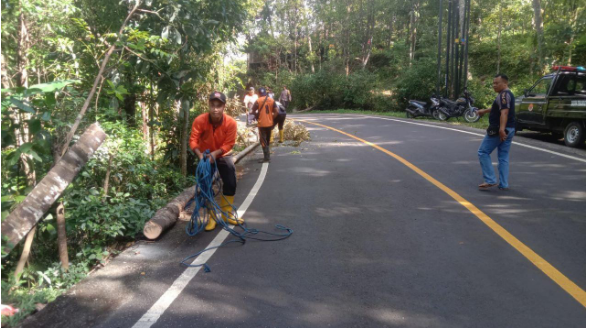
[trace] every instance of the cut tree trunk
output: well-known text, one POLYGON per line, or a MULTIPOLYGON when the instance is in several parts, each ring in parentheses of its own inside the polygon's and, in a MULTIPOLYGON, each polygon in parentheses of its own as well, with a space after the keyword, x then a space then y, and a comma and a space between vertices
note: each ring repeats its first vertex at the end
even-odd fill
POLYGON ((5 246, 5 250, 8 254, 13 248, 36 224, 55 202, 84 166, 105 139, 106 135, 99 125, 95 123, 88 128, 78 141, 60 160, 18 206, 15 210, 8 215, 1 225, 2 233, 3 238, 7 238, 7 243, 5 246))
POLYGON ((150 220, 146 223, 143 232, 147 239, 157 239, 162 233, 164 231, 171 227, 176 222, 188 201, 194 196, 195 190, 195 185, 186 189, 163 208, 159 209, 150 220))

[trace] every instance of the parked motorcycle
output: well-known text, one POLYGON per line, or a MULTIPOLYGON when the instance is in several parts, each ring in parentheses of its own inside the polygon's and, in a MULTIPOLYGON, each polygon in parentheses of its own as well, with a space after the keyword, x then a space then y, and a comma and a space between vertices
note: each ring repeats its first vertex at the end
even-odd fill
POLYGON ((406 109, 407 118, 413 118, 421 116, 425 116, 430 117, 437 119, 438 112, 437 108, 440 102, 438 97, 435 95, 430 96, 430 103, 425 102, 416 100, 410 100, 408 105, 406 109))
POLYGON ((440 103, 437 107, 438 112, 437 114, 437 118, 442 121, 447 120, 452 117, 463 117, 466 121, 470 123, 474 123, 478 121, 482 117, 477 114, 477 108, 473 106, 474 102, 474 98, 472 98, 469 92, 465 89, 463 96, 454 101, 444 98, 440 99, 440 103))

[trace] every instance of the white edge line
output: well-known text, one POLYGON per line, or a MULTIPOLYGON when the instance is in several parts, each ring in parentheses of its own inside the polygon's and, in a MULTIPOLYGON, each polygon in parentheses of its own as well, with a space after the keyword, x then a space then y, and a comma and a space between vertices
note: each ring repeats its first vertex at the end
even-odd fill
MULTIPOLYGON (((512 144, 540 151, 545 152, 566 158, 586 163, 586 160, 578 157, 568 155, 553 151, 538 147, 518 142, 513 141, 512 144)), ((372 118, 382 119, 386 120, 390 120, 403 123, 420 125, 425 126, 455 131, 478 136, 483 136, 483 134, 456 129, 427 124, 424 124, 394 119, 384 118, 368 116, 364 115, 365 117, 372 118)))
MULTIPOLYGON (((483 136, 483 134, 456 129, 452 128, 429 124, 413 122, 403 120, 388 118, 365 115, 350 114, 348 115, 362 116, 362 117, 378 119, 393 121, 403 123, 435 128, 454 131, 477 136, 483 136)), ((538 147, 513 141, 512 144, 544 152, 570 159, 586 163, 586 159, 568 155, 538 147)))
MULTIPOLYGON (((198 267, 188 267, 173 283, 168 289, 154 304, 134 325, 132 328, 148 328, 152 326, 168 308, 179 295, 191 280, 202 268, 202 266, 198 267)), ((257 181, 237 211, 239 218, 243 216, 257 194, 265 178, 268 168, 268 163, 263 163, 261 171, 257 181)), ((230 233, 225 230, 221 230, 215 238, 210 243, 207 248, 213 247, 221 244, 230 233)), ((217 248, 201 254, 192 262, 193 265, 207 262, 215 252, 217 248)), ((230 224, 230 228, 235 227, 230 224)))

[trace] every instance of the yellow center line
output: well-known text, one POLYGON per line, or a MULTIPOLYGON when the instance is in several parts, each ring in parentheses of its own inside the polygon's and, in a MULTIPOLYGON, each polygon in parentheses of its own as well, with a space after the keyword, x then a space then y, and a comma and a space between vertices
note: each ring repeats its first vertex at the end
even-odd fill
POLYGON ((583 306, 586 307, 586 292, 559 271, 544 259, 510 233, 504 228, 466 199, 405 159, 373 143, 332 127, 321 124, 299 119, 295 120, 326 128, 342 134, 375 148, 385 153, 394 158, 436 186, 466 208, 497 234, 530 261, 583 306))

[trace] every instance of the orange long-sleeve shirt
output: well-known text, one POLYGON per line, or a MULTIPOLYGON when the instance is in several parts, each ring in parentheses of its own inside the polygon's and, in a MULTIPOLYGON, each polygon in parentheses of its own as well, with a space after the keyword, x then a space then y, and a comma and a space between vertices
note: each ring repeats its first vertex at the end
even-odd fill
POLYGON ((198 116, 193 122, 191 134, 189 140, 189 145, 192 151, 197 147, 202 153, 209 149, 211 153, 221 148, 224 156, 228 155, 234 146, 237 134, 237 123, 233 118, 223 113, 223 119, 221 124, 214 128, 209 117, 209 112, 198 116))

